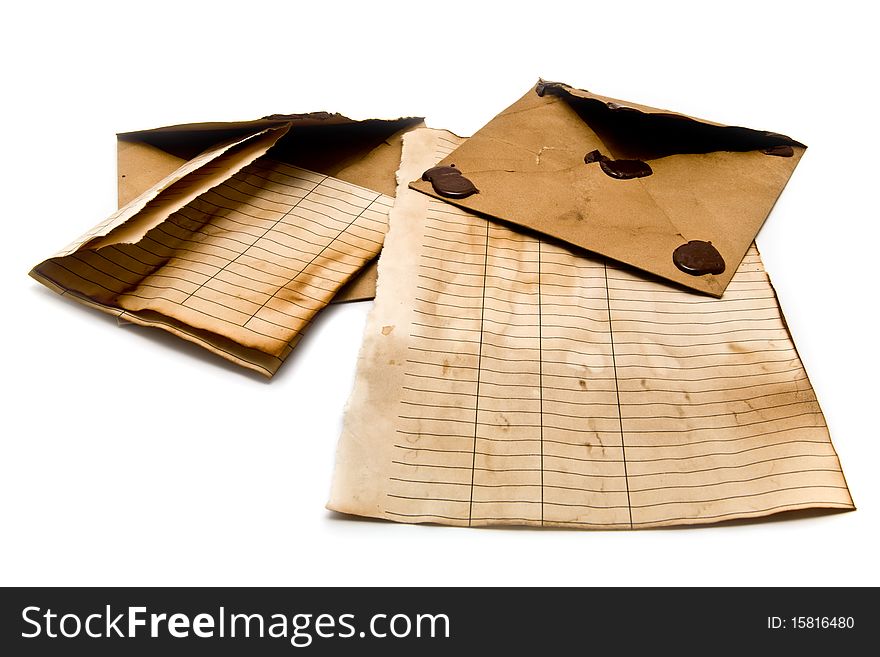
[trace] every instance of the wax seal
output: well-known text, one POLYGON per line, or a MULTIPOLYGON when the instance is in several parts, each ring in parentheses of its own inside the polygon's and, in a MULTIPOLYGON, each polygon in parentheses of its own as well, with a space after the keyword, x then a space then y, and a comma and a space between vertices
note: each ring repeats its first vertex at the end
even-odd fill
POLYGON ((720 253, 710 242, 695 240, 677 247, 673 253, 673 262, 680 270, 691 275, 698 276, 708 274, 722 274, 725 269, 725 263, 720 253))
POLYGON ((621 159, 615 160, 604 155, 598 150, 593 150, 585 155, 584 162, 588 165, 599 161, 602 171, 607 175, 616 179, 629 179, 645 177, 650 175, 654 172, 649 165, 644 161, 632 159, 621 159))
POLYGON ((793 148, 789 145, 778 145, 762 150, 762 153, 769 155, 780 157, 792 157, 794 153, 793 148))
POLYGON ((450 198, 465 198, 479 191, 470 180, 463 175, 454 165, 433 167, 425 171, 422 175, 422 180, 431 182, 433 188, 436 193, 442 196, 450 198))
POLYGON ((599 150, 593 150, 585 155, 584 160, 585 164, 592 164, 590 163, 600 162, 604 156, 603 156, 599 150))

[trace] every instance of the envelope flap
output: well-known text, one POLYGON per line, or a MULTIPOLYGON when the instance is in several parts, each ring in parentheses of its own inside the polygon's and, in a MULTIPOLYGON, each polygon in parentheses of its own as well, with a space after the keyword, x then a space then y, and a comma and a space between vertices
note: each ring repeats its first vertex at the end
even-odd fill
POLYGON ((644 106, 618 101, 554 83, 541 82, 444 159, 440 165, 455 165, 480 191, 463 199, 443 198, 428 181, 413 181, 411 187, 468 209, 529 228, 631 265, 687 287, 720 297, 803 152, 803 145, 783 135, 737 127, 724 126, 644 106), (672 260, 675 249, 693 240, 710 242, 724 260, 724 272, 694 276, 681 270, 672 260), (619 179, 606 172, 605 161, 584 162, 588 152, 611 162, 642 162, 650 173, 633 179, 619 179), (779 157, 766 153, 776 150, 789 157, 779 157))
MULTIPOLYGON (((189 159, 220 141, 282 125, 290 126, 291 134, 297 134, 298 139, 302 136, 321 134, 325 140, 334 135, 339 135, 338 142, 348 141, 350 149, 357 149, 364 154, 370 151, 384 139, 407 126, 416 126, 424 120, 420 117, 403 117, 392 120, 377 119, 355 120, 340 114, 321 111, 301 114, 274 114, 255 120, 182 124, 117 134, 118 140, 144 142, 180 158, 189 159)), ((323 150, 334 150, 325 146, 323 150)))

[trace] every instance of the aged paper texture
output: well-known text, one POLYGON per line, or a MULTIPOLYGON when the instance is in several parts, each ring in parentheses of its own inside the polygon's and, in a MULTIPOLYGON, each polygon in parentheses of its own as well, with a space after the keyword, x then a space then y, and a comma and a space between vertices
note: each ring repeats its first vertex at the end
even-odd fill
POLYGON ((346 413, 328 509, 403 522, 427 522, 467 526, 509 524, 605 529, 625 529, 714 522, 807 508, 854 509, 819 405, 783 320, 776 298, 755 246, 751 247, 720 301, 679 289, 622 266, 509 228, 405 187, 464 141, 448 133, 422 129, 407 135, 390 230, 380 262, 378 295, 367 325, 355 386, 346 413))
POLYGON ((287 130, 274 128, 207 151, 163 179, 57 255, 35 267, 30 274, 53 289, 131 323, 158 327, 201 345, 231 361, 269 376, 275 373, 316 314, 330 302, 334 295, 375 257, 381 249, 392 199, 385 194, 276 160, 265 154, 287 130))

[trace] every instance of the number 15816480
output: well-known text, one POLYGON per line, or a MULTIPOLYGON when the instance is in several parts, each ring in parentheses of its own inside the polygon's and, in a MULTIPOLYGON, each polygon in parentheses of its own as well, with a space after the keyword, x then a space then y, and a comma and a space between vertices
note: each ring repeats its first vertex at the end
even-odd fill
POLYGON ((777 616, 767 616, 767 629, 815 629, 823 630, 838 629, 853 629, 855 625, 854 617, 850 616, 794 616, 785 618, 777 616))

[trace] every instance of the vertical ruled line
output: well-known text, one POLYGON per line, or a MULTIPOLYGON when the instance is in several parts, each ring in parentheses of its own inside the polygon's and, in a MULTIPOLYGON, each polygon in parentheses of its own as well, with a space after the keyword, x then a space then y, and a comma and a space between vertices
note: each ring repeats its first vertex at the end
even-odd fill
POLYGON ((605 282, 606 299, 608 314, 608 320, 612 362, 614 373, 615 390, 618 410, 618 415, 621 439, 622 457, 627 496, 629 515, 630 528, 633 528, 632 508, 630 494, 630 489, 627 468, 626 452, 620 400, 619 383, 617 370, 610 302, 610 292, 607 271, 607 258, 603 263, 605 282))
MULTIPOLYGON (((377 194, 375 198, 358 213, 344 228, 340 229, 335 237, 331 238, 329 242, 295 275, 284 285, 269 296, 257 310, 253 312, 251 316, 245 323, 246 324, 253 319, 257 319, 257 315, 266 307, 269 302, 276 298, 279 293, 284 290, 308 269, 319 258, 357 222, 364 214, 383 195, 377 194)), ((291 208, 285 216, 298 206, 300 202, 308 197, 308 194, 291 208)), ((320 183, 315 189, 320 186, 320 183)))
POLYGON ((544 432, 543 427, 544 423, 543 392, 543 359, 542 336, 542 317, 541 272, 541 246, 542 242, 538 239, 538 278, 537 282, 538 292, 538 335, 539 367, 539 411, 540 433, 541 507, 541 525, 544 526, 544 432))
POLYGON ((477 438, 479 426, 479 401, 482 360, 482 348, 486 293, 488 260, 489 234, 490 222, 486 221, 485 249, 484 250, 484 262, 480 316, 480 332, 477 369, 477 377, 475 395, 474 435, 471 474, 470 499, 468 517, 468 527, 472 524, 476 464, 477 438))
MULTIPOLYGON (((314 184, 313 188, 300 198, 269 227, 246 248, 234 258, 225 263, 220 269, 204 281, 184 299, 179 305, 183 305, 199 291, 209 282, 215 279, 218 275, 226 270, 230 265, 234 264, 242 257, 262 239, 276 228, 284 219, 288 217, 293 210, 298 207, 301 202, 307 198, 309 194, 319 187, 329 176, 324 176, 322 180, 314 184)), ((253 319, 253 314, 245 323, 253 319)))

